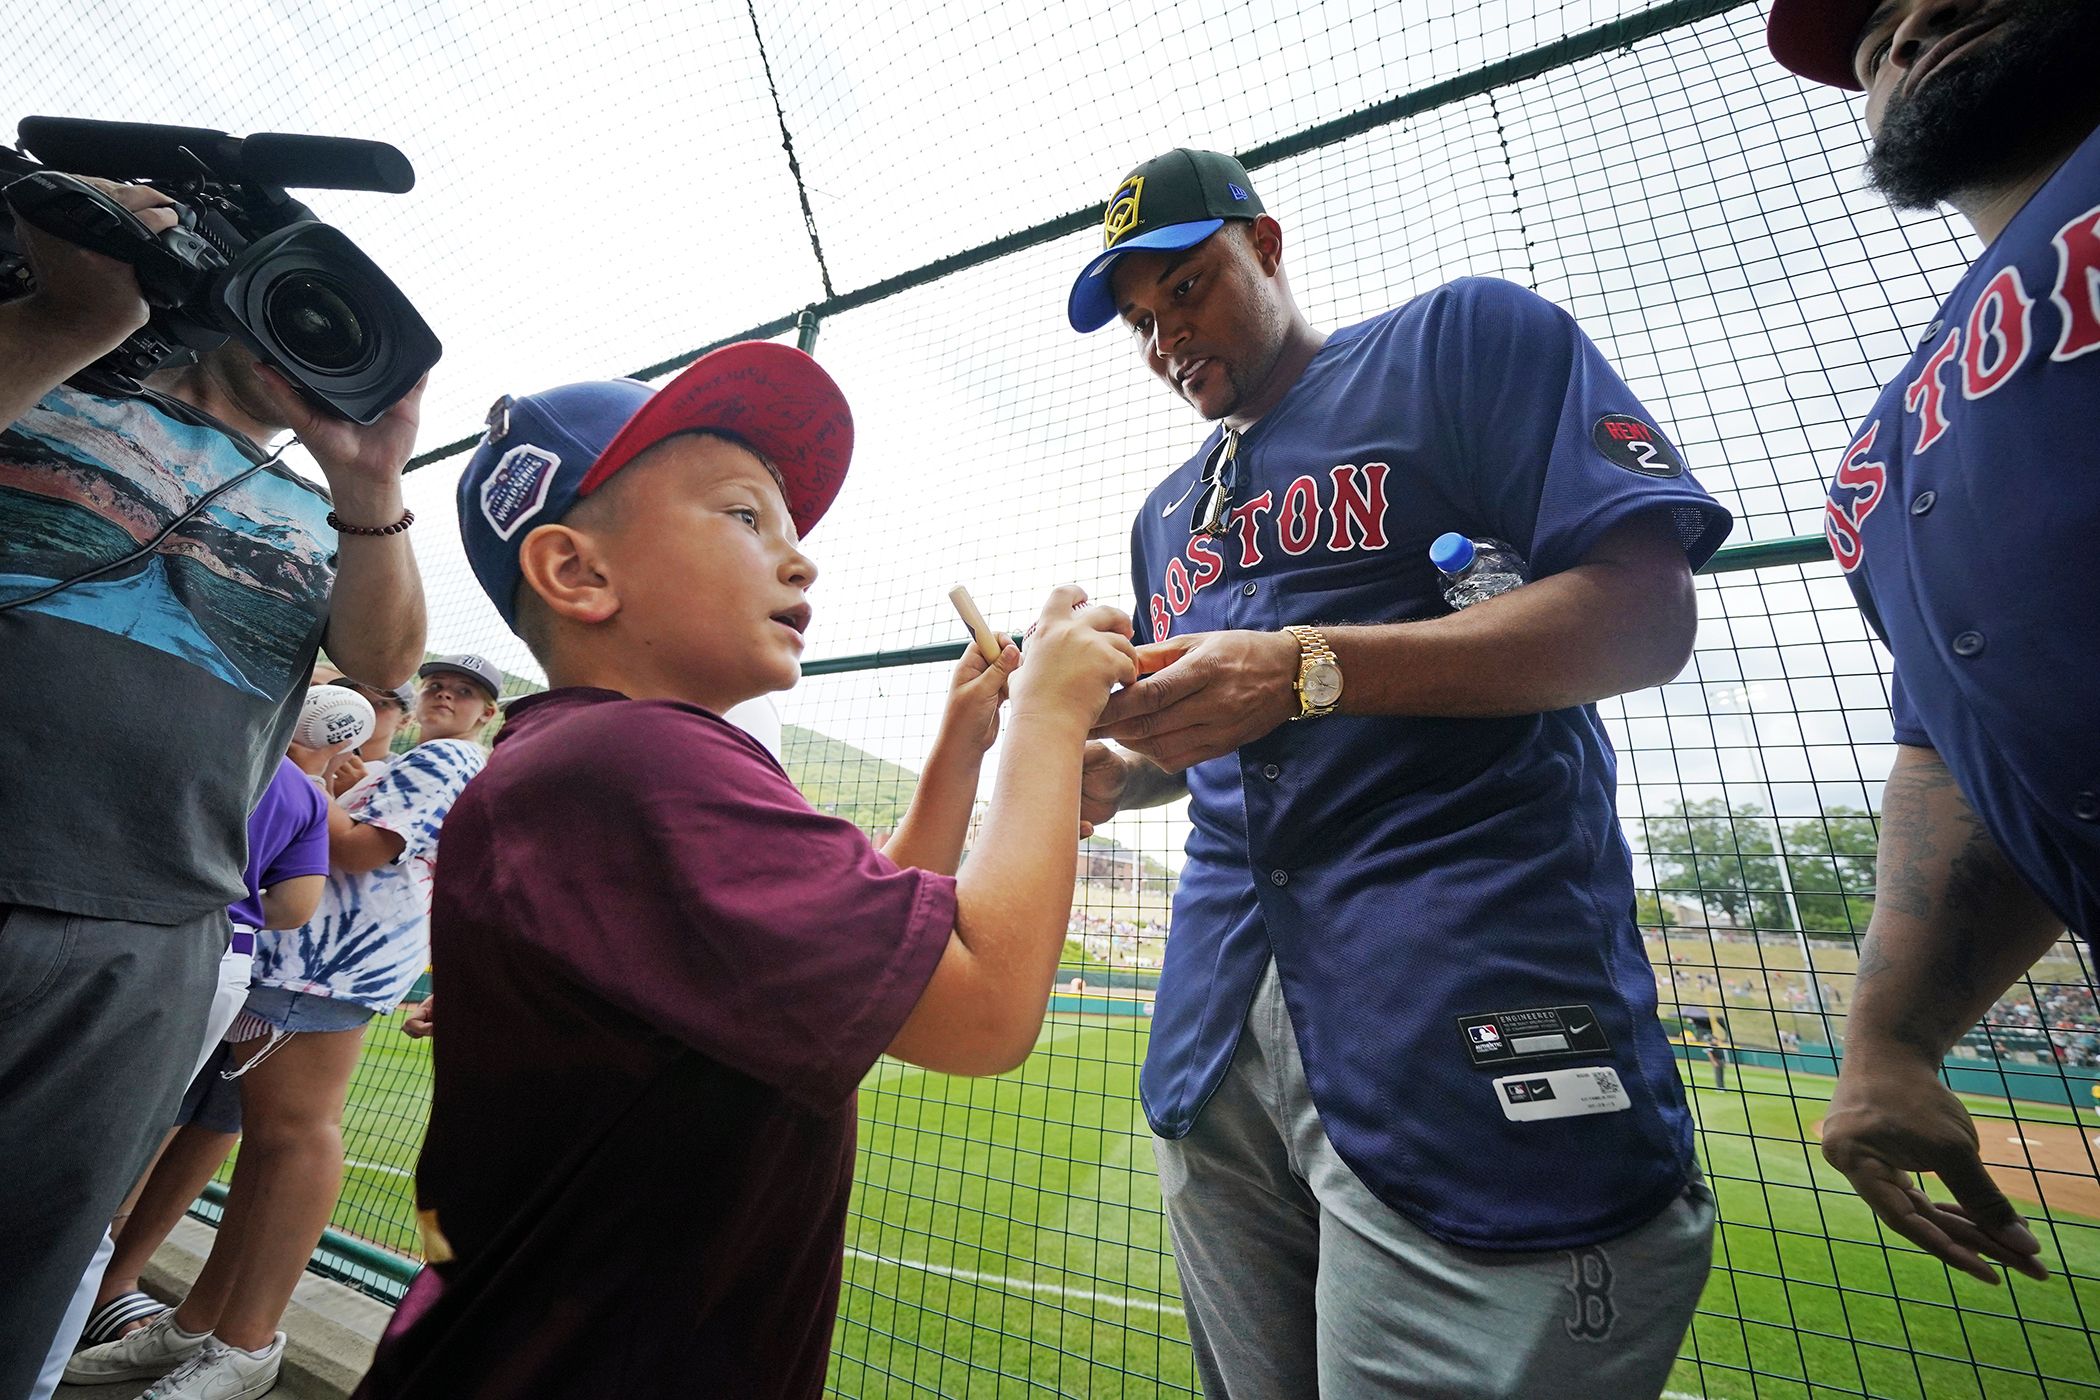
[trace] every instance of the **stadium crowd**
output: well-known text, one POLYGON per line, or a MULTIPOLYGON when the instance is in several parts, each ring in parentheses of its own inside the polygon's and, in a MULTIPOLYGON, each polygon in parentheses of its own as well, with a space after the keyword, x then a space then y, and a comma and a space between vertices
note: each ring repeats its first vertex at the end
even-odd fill
POLYGON ((1104 963, 1148 967, 1159 967, 1170 925, 1170 919, 1148 917, 1141 921, 1121 918, 1075 906, 1067 923, 1067 936, 1078 944, 1086 956, 1104 963))
MULTIPOLYGON (((1175 149, 1117 184, 1066 311, 1075 331, 1117 323, 1161 385, 1216 426, 1204 450, 1163 479, 1132 537, 1136 617, 1056 588, 1020 648, 991 635, 959 660, 910 809, 882 844, 804 801, 769 748, 724 716, 796 683, 817 566, 801 543, 840 492, 854 441, 846 398, 810 356, 762 341, 701 355, 660 391, 618 379, 499 399, 460 482, 458 527, 476 580, 549 677, 484 748, 504 677, 478 656, 431 657, 402 484, 423 385, 354 416, 236 340, 174 345, 141 384, 77 383, 165 307, 131 265, 17 217, 30 288, 0 308, 0 664, 11 698, 0 754, 0 1400, 79 1383, 145 1381, 147 1400, 254 1400, 280 1378, 285 1306, 341 1189, 343 1099, 367 1029, 431 964, 447 1004, 417 1198, 424 1261, 357 1394, 367 1400, 712 1393, 805 1400, 823 1390, 855 1162, 855 1088, 883 1053, 941 1074, 999 1075, 1032 1052, 1066 938, 1105 961, 1162 968, 1143 1087, 1199 1377, 1210 1397, 1659 1395, 1708 1273, 1716 1214, 1653 1000, 1596 701, 1674 677, 1697 628, 1692 578, 1731 526, 1628 387, 1569 315, 1515 284, 1468 277, 1332 335, 1306 319, 1285 273, 1285 230, 1231 156, 1175 149), (1193 828, 1174 926, 1072 910, 1082 824, 1188 797, 1193 828), (1385 548, 1391 504, 1518 553, 1522 587, 1479 601, 1385 548), (209 1264, 173 1305, 137 1290, 143 1264, 238 1138, 242 1145, 209 1264), (318 742, 303 718, 314 697, 370 711, 355 733, 318 742), (965 865, 981 763, 1004 727, 997 786, 965 865), (318 484, 267 449, 290 432, 312 453, 318 484)), ((2090 526, 2084 469, 1998 495, 2054 502, 2048 522, 1964 515, 1956 480, 1914 490, 1949 459, 2008 473, 2091 466, 2100 340, 2100 99, 2088 81, 2100 11, 2033 0, 1776 0, 1772 51, 1802 76, 1865 93, 1876 185, 1905 208, 1954 204, 1990 247, 1837 470, 1830 541, 1896 667, 1879 885, 1823 1151, 1891 1228, 1976 1278, 2047 1274, 2039 1243, 1982 1169, 1966 1111, 1935 1075, 1978 1017, 2045 1035, 2062 1064, 2100 1064, 2100 1009, 2086 986, 1999 997, 2063 932, 2100 912, 2090 688, 2033 686, 2034 655, 2078 677, 2094 658, 2090 578, 1960 577, 1927 561, 2021 552, 1907 547, 1909 531, 2090 526), (2061 632, 2034 633, 2003 591, 2051 598, 2061 632), (1982 619, 1942 645, 1917 596, 1982 619), (1930 1169, 1960 1208, 1914 1187, 1930 1169)), ((181 211, 149 185, 85 181, 97 221, 175 247, 181 211)), ((1840 988, 1678 965, 1660 983, 1801 1010, 1840 988)), ((2071 546, 2020 553, 2051 569, 2087 555, 2071 546)), ((1717 1087, 1731 1060, 1717 1029, 1707 1045, 1717 1087)))
POLYGON ((1975 1030, 1964 1036, 1956 1054, 2036 1062, 2044 1053, 2058 1064, 2078 1068, 2100 1068, 2100 1010, 2092 986, 2032 983, 1997 1001, 1975 1030))

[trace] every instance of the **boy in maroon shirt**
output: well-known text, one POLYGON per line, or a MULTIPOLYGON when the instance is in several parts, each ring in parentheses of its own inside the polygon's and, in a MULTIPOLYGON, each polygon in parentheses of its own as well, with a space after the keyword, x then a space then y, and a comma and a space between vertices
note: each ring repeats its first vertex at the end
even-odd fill
POLYGON ((835 497, 851 447, 851 415, 830 377, 799 351, 757 342, 709 354, 657 394, 632 381, 576 385, 500 404, 459 488, 463 535, 476 576, 546 669, 553 690, 514 703, 487 767, 451 809, 435 883, 432 962, 447 997, 430 1130, 417 1177, 428 1267, 404 1303, 359 1394, 365 1397, 819 1396, 838 1295, 855 1141, 855 1087, 882 1052, 949 1074, 998 1074, 1026 1058, 1039 1030, 1072 899, 1083 743, 1112 686, 1136 678, 1128 618, 1067 587, 1051 593, 1027 654, 964 658, 909 814, 879 853, 851 823, 814 811, 766 750, 720 717, 734 703, 795 684, 815 569, 797 543, 835 497), (955 876, 979 771, 1010 687, 1013 705, 997 788, 966 871, 955 876))

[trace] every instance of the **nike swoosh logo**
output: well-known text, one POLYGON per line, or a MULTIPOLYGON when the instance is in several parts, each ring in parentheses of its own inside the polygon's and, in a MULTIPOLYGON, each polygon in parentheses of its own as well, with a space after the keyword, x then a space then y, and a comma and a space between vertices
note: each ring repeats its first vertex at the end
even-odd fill
POLYGON ((1593 1023, 1585 1023, 1578 1026, 1570 1026, 1568 1029, 1568 1034, 1573 1035, 1578 1034, 1590 1028, 1593 1023))

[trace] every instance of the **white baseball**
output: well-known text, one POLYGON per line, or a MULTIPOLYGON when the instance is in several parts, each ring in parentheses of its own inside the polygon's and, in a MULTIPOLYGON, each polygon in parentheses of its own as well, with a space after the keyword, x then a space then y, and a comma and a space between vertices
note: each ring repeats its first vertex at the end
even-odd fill
POLYGON ((377 718, 370 702, 357 692, 341 686, 322 685, 309 688, 292 741, 309 748, 328 748, 347 742, 353 746, 361 744, 373 731, 377 718))

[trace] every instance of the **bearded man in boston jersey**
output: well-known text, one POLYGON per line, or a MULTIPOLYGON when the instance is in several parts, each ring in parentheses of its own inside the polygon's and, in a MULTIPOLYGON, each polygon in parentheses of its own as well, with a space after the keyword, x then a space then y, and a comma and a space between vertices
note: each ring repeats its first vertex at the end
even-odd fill
POLYGON ((1890 695, 1896 756, 1883 794, 1876 905, 1863 944, 1841 1075, 1823 1131, 1823 1151, 1888 1225, 1953 1266, 1995 1283, 1991 1260, 2045 1278, 2039 1244, 1983 1167, 1970 1114, 1937 1077, 1944 1054, 2068 926, 2090 939, 2100 928, 2100 575, 2092 565, 2100 508, 2100 99, 2100 4, 2082 0, 1774 0, 1767 31, 1773 54, 1797 75, 1866 94, 1870 181, 1900 209, 1951 205, 1969 220, 1984 251, 1949 295, 1838 461, 1825 520, 1832 548, 1865 615, 1894 658, 1890 695), (1910 1175, 1936 1172, 1956 1203, 1933 1203, 1910 1175))
POLYGON ((1567 314, 1510 282, 1466 278, 1332 335, 1313 329, 1293 299, 1283 266, 1284 231, 1229 156, 1180 149, 1133 170, 1107 205, 1107 245, 1074 284, 1068 316, 1084 332, 1118 319, 1144 364, 1216 428, 1141 508, 1132 535, 1138 642, 1149 675, 1110 699, 1088 757, 1086 819, 1190 796, 1190 835, 1142 1079, 1198 1369, 1209 1396, 1655 1397, 1663 1388, 1710 1264, 1713 1203, 1694 1166, 1690 1120, 1635 918, 1630 856, 1614 807, 1614 759, 1593 702, 1671 679, 1687 660, 1697 620, 1691 575, 1730 527, 1638 401, 1567 314), (1453 613, 1428 547, 1449 531, 1510 544, 1528 561, 1528 585, 1453 613))

